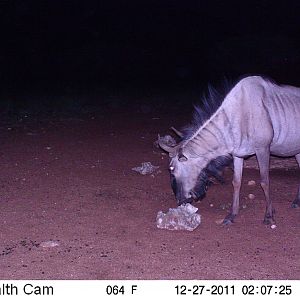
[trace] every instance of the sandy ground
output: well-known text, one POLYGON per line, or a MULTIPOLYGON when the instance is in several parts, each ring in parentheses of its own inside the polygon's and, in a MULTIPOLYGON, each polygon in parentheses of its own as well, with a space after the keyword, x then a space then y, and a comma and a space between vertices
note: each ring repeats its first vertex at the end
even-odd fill
POLYGON ((271 172, 271 193, 276 211, 277 228, 273 229, 262 224, 265 205, 255 161, 251 160, 246 163, 241 194, 241 211, 233 225, 224 227, 217 223, 227 214, 231 201, 232 190, 231 181, 232 172, 229 168, 225 173, 226 183, 211 186, 205 199, 196 204, 202 217, 202 224, 195 231, 169 231, 156 228, 155 220, 158 210, 166 211, 176 205, 170 186, 167 156, 153 145, 158 133, 167 134, 171 125, 177 126, 173 114, 144 106, 140 109, 109 108, 100 112, 79 117, 66 118, 38 119, 29 117, 10 123, 1 123, 0 134, 1 145, 0 154, 0 279, 300 279, 300 209, 291 209, 291 203, 295 196, 299 182, 299 171, 294 160, 275 160, 271 172), (151 175, 140 175, 130 169, 148 161, 160 168, 151 175), (254 180, 256 185, 247 185, 249 180, 254 180), (250 193, 255 195, 254 199, 247 198, 250 193))

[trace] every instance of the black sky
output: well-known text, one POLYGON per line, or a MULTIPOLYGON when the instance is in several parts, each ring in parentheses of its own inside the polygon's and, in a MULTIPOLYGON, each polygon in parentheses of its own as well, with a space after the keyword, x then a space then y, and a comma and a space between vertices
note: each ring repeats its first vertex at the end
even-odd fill
POLYGON ((122 86, 151 85, 168 86, 211 81, 221 79, 224 75, 234 77, 252 73, 262 73, 283 81, 300 82, 300 22, 299 17, 300 1, 214 1, 181 1, 177 0, 109 1, 19 1, 0 1, 1 36, 0 63, 1 88, 23 90, 51 88, 59 90, 71 86, 80 86, 84 88, 99 86, 118 87, 122 86))

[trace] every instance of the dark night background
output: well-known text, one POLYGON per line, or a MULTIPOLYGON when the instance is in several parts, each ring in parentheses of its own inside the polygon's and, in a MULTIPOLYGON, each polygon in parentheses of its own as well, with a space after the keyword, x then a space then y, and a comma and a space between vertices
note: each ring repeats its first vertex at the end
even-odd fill
MULTIPOLYGON (((172 135, 178 141, 171 127, 179 129, 190 122, 194 104, 199 103, 209 84, 216 87, 227 79, 234 81, 245 75, 258 74, 270 77, 279 83, 300 86, 300 1, 158 0, 34 0, 0 0, 0 246, 0 279, 21 280, 86 279, 101 280, 205 280, 300 280, 299 209, 290 208, 298 189, 300 172, 294 158, 270 160, 271 195, 276 211, 277 229, 262 224, 265 201, 255 158, 246 161, 242 180, 240 208, 235 224, 223 226, 223 218, 230 212, 232 192, 232 168, 227 168, 222 174, 217 165, 218 177, 224 175, 225 182, 223 186, 213 179, 205 200, 196 204, 202 222, 195 232, 171 232, 156 228, 156 214, 177 206, 171 187, 167 153, 157 147, 158 136, 172 135), (145 162, 158 167, 151 175, 142 175, 132 170, 145 162)), ((214 138, 225 145, 228 134, 220 125, 220 117, 213 124, 220 130, 214 138)), ((204 145, 210 153, 203 161, 213 158, 213 149, 208 149, 209 141, 204 145)), ((247 133, 247 141, 257 140, 247 133)), ((253 132, 257 133, 259 125, 255 124, 253 132)), ((239 126, 246 132, 245 126, 239 126)))
MULTIPOLYGON (((246 74, 264 74, 282 83, 300 85, 300 23, 299 19, 300 5, 299 1, 217 1, 178 1, 174 0, 112 1, 6 1, 0 0, 1 43, 0 50, 0 95, 2 113, 13 110, 19 106, 37 105, 48 99, 48 105, 54 106, 68 98, 86 98, 95 105, 100 104, 107 94, 132 95, 139 96, 163 93, 173 93, 194 90, 196 94, 206 87, 208 83, 217 83, 224 77, 234 79, 246 74)), ((78 104, 75 100, 70 104, 81 108, 82 102, 78 104)))

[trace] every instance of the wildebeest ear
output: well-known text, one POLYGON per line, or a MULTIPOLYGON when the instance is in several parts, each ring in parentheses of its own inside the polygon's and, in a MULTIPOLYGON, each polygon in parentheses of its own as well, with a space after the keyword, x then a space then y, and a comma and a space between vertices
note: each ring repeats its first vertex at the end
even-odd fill
POLYGON ((178 160, 181 162, 189 160, 188 159, 188 158, 182 154, 181 156, 178 156, 178 160))
POLYGON ((178 160, 181 162, 186 161, 189 159, 183 154, 182 149, 179 149, 178 154, 178 160))

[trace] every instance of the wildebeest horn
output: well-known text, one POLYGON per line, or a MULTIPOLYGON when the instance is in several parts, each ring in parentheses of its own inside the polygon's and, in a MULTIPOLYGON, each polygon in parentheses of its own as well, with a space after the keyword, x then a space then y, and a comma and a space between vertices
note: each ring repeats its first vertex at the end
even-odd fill
POLYGON ((178 130, 172 126, 171 129, 181 138, 183 138, 183 133, 178 130))
POLYGON ((164 139, 159 136, 161 135, 158 135, 158 143, 161 148, 167 152, 168 152, 170 157, 173 157, 175 154, 177 147, 178 146, 170 146, 165 143, 164 139))

